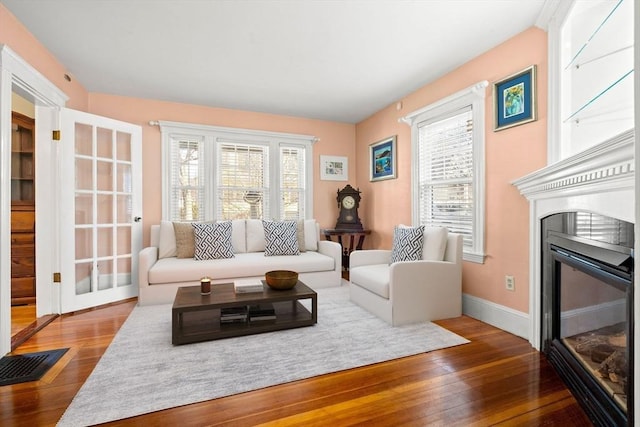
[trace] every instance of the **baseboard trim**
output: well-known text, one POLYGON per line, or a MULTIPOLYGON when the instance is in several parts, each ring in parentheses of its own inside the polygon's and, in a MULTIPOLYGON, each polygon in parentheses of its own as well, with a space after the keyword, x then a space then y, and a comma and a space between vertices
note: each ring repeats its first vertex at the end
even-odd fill
POLYGON ((529 340, 530 336, 529 314, 525 313, 473 296, 467 294, 463 294, 462 299, 463 314, 481 321, 523 338, 529 340))

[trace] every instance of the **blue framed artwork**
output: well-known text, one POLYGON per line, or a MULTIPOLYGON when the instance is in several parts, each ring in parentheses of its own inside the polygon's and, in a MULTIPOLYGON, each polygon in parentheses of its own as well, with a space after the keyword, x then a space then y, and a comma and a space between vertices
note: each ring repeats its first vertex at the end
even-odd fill
POLYGON ((495 83, 493 87, 493 93, 495 120, 494 131, 497 131, 534 121, 536 120, 536 66, 533 65, 500 81, 495 83))
POLYGON ((376 181, 396 178, 396 159, 397 155, 396 148, 396 135, 386 138, 378 142, 371 144, 369 149, 370 153, 370 181, 376 181))

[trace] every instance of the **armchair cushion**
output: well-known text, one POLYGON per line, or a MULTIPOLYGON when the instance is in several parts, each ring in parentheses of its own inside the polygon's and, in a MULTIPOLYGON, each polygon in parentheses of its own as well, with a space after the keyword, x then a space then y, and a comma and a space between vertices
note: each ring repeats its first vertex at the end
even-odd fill
POLYGON ((367 289, 385 299, 389 299, 389 278, 390 270, 388 264, 376 264, 374 265, 369 265, 363 268, 357 268, 350 270, 350 281, 353 283, 367 283, 367 289))
POLYGON ((447 247, 448 229, 444 227, 438 227, 429 226, 425 227, 424 240, 422 255, 422 260, 441 261, 445 258, 445 251, 447 247))
POLYGON ((403 261, 412 261, 422 259, 424 235, 424 226, 410 227, 400 227, 396 226, 394 229, 393 243, 390 263, 393 263, 403 261))

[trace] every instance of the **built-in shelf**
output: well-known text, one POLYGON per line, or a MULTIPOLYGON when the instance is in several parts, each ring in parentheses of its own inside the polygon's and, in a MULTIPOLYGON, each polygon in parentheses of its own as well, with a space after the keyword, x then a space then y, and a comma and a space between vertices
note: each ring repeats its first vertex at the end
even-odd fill
POLYGON ((559 159, 569 157, 633 128, 634 124, 634 59, 633 0, 574 1, 559 29, 559 58, 555 72, 558 73, 560 86, 559 116, 560 134, 556 143, 561 145, 559 159))
POLYGON ((26 304, 35 302, 35 159, 35 121, 31 118, 16 112, 12 112, 11 157, 11 204, 12 208, 11 217, 11 298, 12 304, 26 304))

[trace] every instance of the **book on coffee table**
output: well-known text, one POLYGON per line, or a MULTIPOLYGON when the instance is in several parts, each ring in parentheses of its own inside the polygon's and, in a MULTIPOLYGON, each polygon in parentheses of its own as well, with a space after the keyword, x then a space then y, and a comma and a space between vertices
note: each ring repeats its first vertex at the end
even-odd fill
POLYGON ((246 322, 248 318, 248 310, 246 306, 238 306, 236 307, 226 307, 221 309, 220 316, 220 323, 235 323, 246 322))
POLYGON ((256 321, 275 320, 276 318, 275 310, 272 303, 261 303, 263 304, 249 305, 248 307, 249 321, 256 321))
POLYGON ((235 293, 243 293, 262 292, 264 288, 262 282, 258 279, 247 279, 243 280, 238 280, 234 281, 234 287, 235 293))

